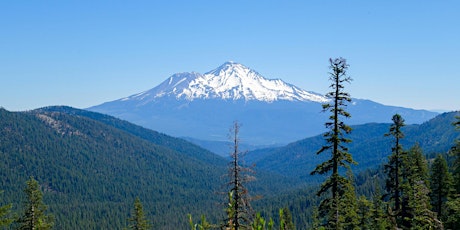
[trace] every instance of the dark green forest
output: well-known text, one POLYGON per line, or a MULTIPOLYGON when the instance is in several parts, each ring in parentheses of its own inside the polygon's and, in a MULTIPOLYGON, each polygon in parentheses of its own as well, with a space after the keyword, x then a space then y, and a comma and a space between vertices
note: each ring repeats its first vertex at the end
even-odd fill
MULTIPOLYGON (((324 143, 324 138, 321 136, 315 136, 297 141, 282 147, 262 149, 250 151, 245 158, 247 162, 256 164, 258 168, 269 171, 273 171, 291 177, 295 177, 307 181, 314 179, 308 173, 313 170, 317 163, 324 160, 326 156, 316 155, 316 151, 319 150, 324 143)), ((390 146, 392 139, 384 136, 389 131, 390 123, 370 123, 368 124, 351 126, 352 132, 347 136, 353 141, 347 145, 355 160, 359 164, 350 166, 356 172, 360 172, 383 164, 391 152, 390 146)), ((437 153, 447 153, 453 145, 455 140, 460 137, 460 133, 456 131, 452 124, 455 120, 456 112, 450 112, 441 114, 425 123, 418 125, 407 125, 401 128, 406 137, 401 140, 402 145, 408 147, 418 144, 430 158, 434 158, 437 153)), ((391 122, 391 117, 387 120, 391 122)))
MULTIPOLYGON (((39 182, 44 202, 48 207, 47 212, 53 216, 54 229, 99 229, 110 228, 121 229, 129 226, 129 219, 136 196, 142 203, 145 214, 153 229, 189 229, 188 213, 197 221, 203 214, 208 222, 217 223, 225 218, 225 177, 229 160, 218 156, 186 141, 149 130, 109 116, 68 107, 49 107, 27 112, 10 112, 2 109, 0 122, 1 182, 1 210, 7 220, 19 219, 24 210, 26 183, 31 176, 39 182)), ((247 184, 249 193, 258 198, 252 201, 254 211, 267 219, 272 218, 277 227, 280 222, 279 210, 286 207, 292 215, 292 221, 298 229, 312 228, 315 222, 313 217, 320 200, 315 194, 319 184, 324 178, 320 176, 306 176, 314 166, 325 158, 315 156, 315 151, 323 144, 322 137, 313 137, 279 148, 249 152, 243 157, 249 165, 256 163, 254 168, 256 180, 247 184), (294 161, 291 154, 302 155, 294 161), (300 163, 304 154, 308 162, 300 163), (282 165, 290 165, 286 170, 282 165), (270 161, 273 165, 263 164, 270 161)), ((391 124, 368 124, 354 127, 350 137, 356 143, 350 143, 350 150, 358 164, 352 167, 356 173, 354 183, 357 196, 364 195, 370 202, 376 195, 376 188, 383 196, 385 180, 383 166, 391 152, 391 139, 384 136, 391 124), (358 144, 362 139, 370 142, 358 144)), ((453 173, 456 157, 451 154, 455 141, 460 136, 452 124, 458 112, 442 114, 421 125, 407 125, 402 130, 406 135, 402 144, 406 150, 418 142, 427 158, 427 167, 432 165, 439 152, 446 161, 449 173, 453 173)), ((20 226, 13 221, 6 221, 10 229, 20 226)), ((449 198, 452 211, 454 199, 449 198)))
MULTIPOLYGON (((126 222, 125 216, 136 196, 146 201, 145 206, 152 216, 162 213, 173 216, 187 205, 191 211, 198 210, 198 206, 211 207, 218 199, 209 199, 211 193, 217 189, 211 186, 219 184, 219 178, 225 169, 225 162, 214 159, 212 154, 205 151, 197 151, 192 148, 186 150, 187 154, 209 154, 208 162, 187 155, 136 137, 118 129, 90 119, 58 112, 44 112, 10 113, 3 110, 1 116, 2 128, 1 143, 2 163, 1 180, 4 202, 13 204, 13 210, 18 210, 19 201, 24 199, 21 192, 27 179, 32 176, 39 181, 44 194, 44 200, 50 206, 49 211, 55 216, 57 229, 68 229, 79 228, 83 229, 106 228, 121 228, 126 222), (196 200, 185 199, 192 197, 191 192, 196 200), (203 178, 198 181, 191 181, 195 178, 203 178), (195 201, 200 199, 200 204, 195 201)), ((163 220, 174 221, 173 218, 162 218, 157 220, 157 225, 164 225, 163 220)), ((173 224, 180 224, 180 220, 173 224)))
MULTIPOLYGON (((228 195, 225 184, 229 160, 219 156, 181 139, 168 136, 109 116, 68 107, 48 107, 26 112, 10 112, 0 108, 0 170, 1 191, 0 196, 0 223, 8 229, 19 229, 28 199, 25 191, 31 178, 37 181, 47 209, 44 213, 52 217, 53 229, 121 229, 130 227, 136 197, 142 204, 143 212, 152 229, 190 229, 188 213, 194 222, 200 222, 202 214, 214 228, 228 216, 225 206, 228 195)), ((308 175, 325 157, 315 155, 325 140, 319 136, 302 140, 284 147, 249 152, 243 156, 245 163, 252 168, 255 180, 247 183, 247 189, 254 198, 251 202, 254 215, 260 213, 259 220, 264 219, 266 229, 271 218, 276 229, 282 224, 300 229, 308 229, 321 225, 313 217, 317 216, 317 208, 322 198, 315 195, 319 185, 325 177, 308 175), (293 225, 286 224, 291 218, 293 225)), ((348 138, 353 139, 348 148, 358 165, 352 167, 355 174, 352 180, 358 197, 365 196, 360 202, 367 205, 376 201, 375 197, 384 195, 386 177, 383 166, 391 154, 392 138, 384 136, 391 124, 367 124, 354 127, 348 138)), ((402 127, 405 137, 401 143, 404 150, 408 151, 418 142, 430 172, 427 180, 431 181, 432 167, 440 155, 446 162, 448 175, 454 178, 459 177, 455 170, 458 164, 458 155, 452 150, 460 136, 453 124, 457 112, 443 114, 421 125, 409 125, 402 127)), ((437 219, 450 223, 458 223, 457 189, 451 178, 452 187, 447 194, 441 195, 443 216, 437 219)), ((439 205, 432 203, 429 208, 433 213, 439 205)))
MULTIPOLYGON (((127 217, 135 197, 139 197, 143 202, 146 213, 152 220, 155 229, 170 229, 187 226, 187 214, 199 215, 207 212, 210 219, 219 219, 221 214, 213 211, 219 209, 225 195, 220 193, 224 184, 222 176, 226 173, 227 160, 183 140, 152 131, 109 116, 66 107, 50 107, 27 112, 11 112, 0 109, 0 152, 2 156, 0 178, 2 187, 1 204, 12 204, 12 212, 19 212, 25 198, 23 192, 27 180, 32 176, 39 182, 44 195, 44 201, 49 207, 48 211, 54 215, 56 229, 100 229, 120 228, 127 226, 127 217)), ((290 184, 297 184, 295 180, 271 173, 259 173, 257 181, 251 187, 263 194, 268 194, 273 189, 284 191, 288 189, 290 184), (271 178, 280 181, 273 186, 269 186, 271 178)))

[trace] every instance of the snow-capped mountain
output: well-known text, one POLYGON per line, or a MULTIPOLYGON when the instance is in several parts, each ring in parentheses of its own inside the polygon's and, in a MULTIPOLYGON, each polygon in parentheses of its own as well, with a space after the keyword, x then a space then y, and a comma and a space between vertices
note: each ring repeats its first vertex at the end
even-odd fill
MULTIPOLYGON (((304 90, 278 79, 274 80, 268 79, 243 65, 233 62, 227 62, 219 67, 204 74, 192 72, 174 74, 159 85, 149 90, 117 100, 92 107, 88 110, 109 114, 170 135, 182 137, 190 137, 196 139, 226 141, 228 136, 228 130, 234 120, 238 120, 243 126, 241 130, 241 137, 249 144, 260 144, 267 145, 281 143, 286 143, 319 134, 325 130, 324 125, 330 115, 322 112, 322 104, 329 99, 320 94, 304 90)), ((438 114, 426 111, 383 105, 369 100, 353 99, 347 109, 353 117, 345 122, 350 125, 374 122, 383 122, 390 123, 393 115, 398 112, 405 119, 407 124, 424 122, 438 114)))
POLYGON ((194 73, 196 72, 174 74, 158 86, 145 92, 122 99, 123 100, 128 100, 151 101, 162 97, 173 96, 179 99, 185 99, 191 101, 195 99, 211 99, 240 100, 242 99, 247 101, 252 100, 271 102, 280 100, 295 101, 301 101, 326 102, 327 98, 319 94, 306 91, 290 84, 286 83, 280 79, 269 79, 265 78, 255 71, 241 64, 233 62, 227 62, 217 68, 204 74, 194 73))

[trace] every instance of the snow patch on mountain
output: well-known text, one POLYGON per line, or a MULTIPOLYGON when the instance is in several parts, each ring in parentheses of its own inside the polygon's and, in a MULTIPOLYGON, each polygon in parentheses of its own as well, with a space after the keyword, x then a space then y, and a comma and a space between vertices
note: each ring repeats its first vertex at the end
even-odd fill
POLYGON ((265 78, 255 71, 241 64, 233 62, 227 62, 219 67, 204 74, 194 72, 188 73, 181 73, 175 74, 153 89, 120 100, 135 100, 150 101, 167 96, 173 96, 179 99, 185 99, 191 101, 195 99, 213 99, 236 100, 253 100, 271 102, 280 100, 297 101, 302 101, 325 102, 329 100, 320 94, 309 92, 287 83, 279 79, 269 79, 265 78))

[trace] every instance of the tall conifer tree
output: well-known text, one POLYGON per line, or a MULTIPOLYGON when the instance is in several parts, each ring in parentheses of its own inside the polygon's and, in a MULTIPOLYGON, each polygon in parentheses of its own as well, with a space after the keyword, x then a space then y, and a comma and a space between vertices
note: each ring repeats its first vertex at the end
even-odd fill
POLYGON ((47 206, 43 202, 43 195, 40 190, 38 182, 33 177, 29 177, 31 178, 26 182, 27 185, 24 191, 26 196, 26 200, 24 203, 24 212, 22 216, 18 220, 19 225, 19 229, 26 230, 40 230, 51 229, 53 226, 53 220, 52 216, 46 214, 47 206))
POLYGON ((449 196, 451 192, 452 186, 452 177, 448 169, 447 161, 445 159, 441 154, 438 154, 433 163, 431 169, 430 179, 430 183, 431 193, 430 192, 431 203, 433 207, 433 211, 437 212, 438 216, 441 220, 446 220, 445 216, 443 212, 446 208, 445 205, 449 196))
POLYGON ((252 170, 242 165, 241 161, 242 153, 239 149, 239 137, 240 125, 238 122, 234 122, 231 132, 232 143, 233 150, 230 156, 232 160, 229 167, 229 178, 230 180, 228 184, 230 188, 228 195, 227 216, 224 227, 234 230, 243 229, 249 229, 254 215, 252 208, 250 205, 250 198, 245 184, 253 179, 249 174, 252 170))
POLYGON ((294 230, 296 229, 294 224, 292 220, 292 215, 290 211, 287 207, 286 207, 279 210, 280 222, 280 230, 294 230))
MULTIPOLYGON (((338 58, 334 59, 329 59, 331 72, 329 74, 329 80, 332 81, 330 88, 333 90, 325 95, 331 99, 329 103, 323 104, 323 111, 330 111, 329 121, 324 124, 329 131, 323 135, 327 143, 316 154, 331 152, 331 158, 316 167, 311 173, 312 175, 319 174, 321 175, 333 172, 332 175, 322 184, 320 189, 316 194, 320 196, 330 192, 330 196, 326 196, 321 202, 319 208, 320 215, 326 218, 326 227, 332 229, 342 229, 345 222, 344 213, 348 210, 343 210, 348 204, 342 204, 350 199, 344 199, 347 195, 348 189, 352 184, 349 178, 339 174, 339 167, 349 168, 349 164, 355 164, 345 144, 352 141, 344 136, 351 132, 351 128, 342 121, 342 118, 350 118, 351 116, 345 109, 347 103, 351 102, 351 98, 349 94, 343 91, 344 87, 344 83, 350 83, 352 79, 346 74, 347 70, 349 66, 344 58, 338 58)), ((355 205, 351 205, 347 207, 355 207, 355 205)))
MULTIPOLYGON (((446 214, 447 218, 445 221, 445 225, 447 229, 460 229, 460 139, 456 139, 455 143, 450 152, 453 157, 455 158, 453 166, 453 177, 455 182, 454 185, 455 188, 452 195, 446 203, 446 210, 444 210, 446 214)), ((457 120, 453 124, 456 130, 460 131, 460 115, 456 117, 457 120)))
POLYGON ((135 230, 146 230, 151 228, 151 226, 149 222, 146 218, 144 213, 142 204, 139 198, 137 196, 134 202, 134 208, 132 212, 131 217, 128 219, 130 223, 129 228, 135 230))
POLYGON ((401 213, 402 221, 401 226, 407 229, 442 229, 443 227, 441 222, 437 218, 435 213, 431 209, 429 194, 430 192, 428 182, 428 167, 426 159, 419 145, 417 144, 410 149, 406 158, 404 159, 402 167, 403 171, 402 200, 403 200, 401 213))
POLYGON ((371 229, 380 230, 384 230, 389 229, 390 225, 390 221, 389 221, 388 217, 384 211, 385 207, 384 206, 384 202, 382 201, 382 197, 380 188, 376 181, 375 186, 374 184, 375 189, 375 193, 373 197, 372 218, 371 217, 372 225, 371 229))
MULTIPOLYGON (((9 217, 12 205, 11 204, 7 204, 7 205, 0 206, 0 228, 9 226, 13 219, 9 217)), ((0 191, 0 194, 4 192, 2 191, 0 191)))
POLYGON ((358 227, 361 229, 372 229, 373 219, 373 209, 372 211, 373 205, 374 204, 365 197, 363 195, 358 198, 358 221, 359 219, 358 227))
MULTIPOLYGON (((452 146, 451 153, 455 158, 454 164, 453 167, 453 175, 455 182, 454 187, 455 185, 456 193, 459 194, 460 194, 460 139, 456 140, 455 139, 455 144, 453 148, 452 146)), ((453 125, 454 125, 456 130, 460 131, 460 116, 456 116, 456 123, 455 121, 453 125)))
POLYGON ((391 204, 391 208, 388 213, 395 218, 394 224, 398 225, 402 221, 401 214, 402 198, 401 200, 402 190, 402 169, 403 160, 406 154, 403 150, 400 142, 404 135, 401 128, 405 126, 404 120, 399 114, 395 114, 392 118, 393 123, 390 127, 390 132, 384 136, 390 136, 390 135, 394 137, 394 145, 392 148, 392 153, 389 157, 389 161, 384 167, 386 174, 387 172, 386 189, 387 193, 385 195, 389 200, 391 204))

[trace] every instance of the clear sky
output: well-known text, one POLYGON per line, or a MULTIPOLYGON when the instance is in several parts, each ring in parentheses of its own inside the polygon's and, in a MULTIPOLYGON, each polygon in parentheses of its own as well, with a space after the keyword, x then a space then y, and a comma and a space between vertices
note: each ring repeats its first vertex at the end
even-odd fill
POLYGON ((203 73, 213 69, 230 60, 243 64, 257 71, 267 78, 278 78, 307 90, 325 94, 328 90, 328 58, 333 57, 345 57, 350 65, 349 75, 355 80, 345 88, 355 98, 368 99, 385 104, 421 109, 440 110, 460 110, 460 1, 447 0, 441 1, 410 0, 400 1, 346 1, 342 0, 286 1, 221 0, 171 1, 57 1, 0 1, 0 106, 12 111, 27 110, 50 105, 66 105, 83 108, 114 100, 153 88, 174 73, 193 71, 203 73))

